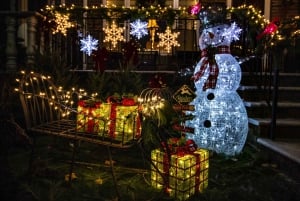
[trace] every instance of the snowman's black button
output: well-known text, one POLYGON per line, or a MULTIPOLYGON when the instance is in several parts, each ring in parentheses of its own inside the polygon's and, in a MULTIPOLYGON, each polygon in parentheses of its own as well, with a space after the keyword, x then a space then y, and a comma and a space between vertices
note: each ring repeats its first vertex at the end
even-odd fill
POLYGON ((214 93, 209 93, 207 96, 208 101, 209 100, 213 100, 215 98, 214 93))
POLYGON ((204 127, 209 128, 211 127, 211 121, 209 120, 205 120, 204 123, 204 127))

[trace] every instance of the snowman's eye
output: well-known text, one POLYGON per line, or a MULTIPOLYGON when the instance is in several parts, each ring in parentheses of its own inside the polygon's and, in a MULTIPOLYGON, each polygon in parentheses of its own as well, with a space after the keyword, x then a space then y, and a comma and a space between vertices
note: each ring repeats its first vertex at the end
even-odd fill
POLYGON ((211 127, 211 121, 209 120, 205 120, 204 123, 204 127, 209 128, 211 127))
POLYGON ((209 100, 213 100, 215 96, 214 95, 213 93, 209 93, 207 96, 208 101, 209 100))

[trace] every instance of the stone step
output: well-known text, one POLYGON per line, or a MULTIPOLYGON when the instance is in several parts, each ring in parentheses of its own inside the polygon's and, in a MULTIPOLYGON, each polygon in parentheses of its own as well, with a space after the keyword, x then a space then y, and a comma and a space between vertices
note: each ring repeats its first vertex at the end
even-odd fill
MULTIPOLYGON (((243 72, 242 75, 241 83, 242 85, 257 86, 268 86, 270 83, 273 84, 273 78, 274 80, 273 74, 266 72, 259 73, 243 72)), ((300 77, 300 73, 281 73, 280 71, 278 79, 278 86, 289 86, 300 87, 300 81, 299 83, 300 77)))
POLYGON ((295 140, 285 139, 279 139, 273 140, 266 138, 257 138, 257 142, 262 145, 269 148, 270 149, 277 152, 290 159, 294 161, 299 164, 300 164, 300 138, 295 140))
POLYGON ((260 146, 260 148, 266 151, 268 159, 272 164, 276 164, 278 169, 279 169, 284 172, 288 175, 294 180, 299 183, 300 181, 300 176, 299 172, 300 168, 300 138, 298 139, 281 139, 279 138, 275 140, 273 140, 266 138, 257 138, 256 140, 257 142, 260 146))
MULTIPOLYGON (((300 132, 299 134, 300 127, 300 123, 299 119, 291 118, 279 118, 281 119, 276 119, 276 125, 275 129, 272 134, 274 136, 277 138, 290 139, 300 139, 300 132)), ((259 131, 258 132, 258 136, 267 138, 270 137, 271 127, 271 118, 253 118, 249 117, 249 126, 253 127, 257 127, 259 131)))
MULTIPOLYGON (((271 90, 261 88, 257 86, 245 86, 241 85, 238 89, 237 91, 241 97, 243 99, 247 101, 257 101, 268 100, 272 100, 273 87, 271 90)), ((287 102, 285 101, 294 102, 300 102, 300 87, 278 87, 278 101, 280 101, 287 102)))
POLYGON ((273 84, 273 77, 266 74, 243 73, 241 85, 238 91, 245 104, 249 119, 249 128, 254 129, 257 142, 264 151, 265 149, 270 162, 276 164, 281 170, 285 170, 287 174, 300 181, 300 176, 299 172, 300 164, 300 102, 300 74, 290 73, 279 73, 278 82, 278 99, 276 111, 276 126, 272 128, 272 118, 272 100, 273 86, 270 90, 267 88, 273 84))
MULTIPOLYGON (((267 101, 254 101, 256 102, 245 101, 244 103, 246 107, 248 115, 254 118, 258 118, 267 117, 271 118, 272 114, 272 102, 268 103, 267 101)), ((277 104, 276 113, 276 117, 279 118, 294 118, 297 119, 298 117, 300 122, 300 102, 278 102, 277 104)))

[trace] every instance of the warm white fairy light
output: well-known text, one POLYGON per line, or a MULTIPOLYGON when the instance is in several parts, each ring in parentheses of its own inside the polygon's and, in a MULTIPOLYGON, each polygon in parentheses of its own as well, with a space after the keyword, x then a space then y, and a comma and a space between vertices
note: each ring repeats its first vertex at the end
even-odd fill
POLYGON ((174 47, 179 47, 180 45, 177 40, 178 36, 179 36, 180 32, 172 32, 169 26, 168 26, 165 32, 166 33, 158 33, 159 38, 160 40, 158 46, 159 47, 164 47, 164 48, 169 54, 171 51, 173 46, 174 47))
POLYGON ((142 110, 141 112, 146 116, 154 118, 157 118, 158 122, 159 125, 160 123, 160 116, 158 110, 159 110, 165 107, 166 102, 169 98, 170 100, 172 96, 168 90, 169 89, 159 88, 145 88, 141 93, 138 99, 139 105, 140 105, 142 110))
POLYGON ((67 33, 67 29, 72 27, 75 25, 68 20, 70 20, 69 18, 69 14, 61 14, 57 12, 55 14, 55 21, 57 25, 55 31, 54 29, 53 34, 54 34, 61 32, 65 37, 67 33))
POLYGON ((25 95, 26 99, 41 99, 47 101, 51 107, 55 110, 59 110, 62 117, 67 117, 72 113, 76 112, 75 106, 76 107, 75 103, 73 99, 76 95, 77 98, 81 97, 85 97, 90 99, 94 98, 87 95, 86 91, 82 89, 78 90, 74 88, 70 91, 65 90, 61 87, 56 87, 52 84, 51 77, 42 75, 36 74, 32 71, 29 73, 22 71, 21 73, 24 78, 15 80, 19 83, 19 87, 14 90, 17 92, 25 95), (33 86, 36 82, 41 82, 45 83, 38 93, 34 93, 33 86))
POLYGON ((91 35, 88 35, 87 37, 80 40, 81 44, 81 48, 80 51, 82 51, 89 55, 89 56, 91 55, 93 50, 97 50, 98 46, 98 40, 93 38, 91 35))
POLYGON ((130 34, 138 38, 139 39, 146 35, 148 35, 148 31, 147 26, 148 28, 148 23, 146 22, 144 22, 139 19, 131 23, 130 24, 131 29, 130 34))
POLYGON ((125 39, 123 35, 124 29, 125 28, 120 27, 119 28, 113 20, 111 27, 103 28, 103 30, 105 33, 105 37, 104 42, 111 42, 113 48, 116 48, 117 43, 120 41, 125 41, 125 39))

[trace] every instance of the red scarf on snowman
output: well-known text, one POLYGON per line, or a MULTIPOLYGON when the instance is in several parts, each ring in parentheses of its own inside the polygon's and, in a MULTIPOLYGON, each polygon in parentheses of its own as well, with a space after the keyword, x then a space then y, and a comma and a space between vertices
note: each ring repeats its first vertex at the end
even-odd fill
POLYGON ((202 63, 198 72, 196 72, 192 78, 195 82, 199 80, 203 75, 208 67, 209 71, 209 75, 208 78, 205 82, 203 86, 203 91, 204 91, 209 88, 215 89, 214 88, 216 87, 217 79, 219 73, 219 69, 217 63, 215 59, 215 54, 230 54, 230 47, 228 46, 220 46, 216 47, 209 47, 205 49, 202 50, 201 54, 201 58, 203 58, 202 63))

